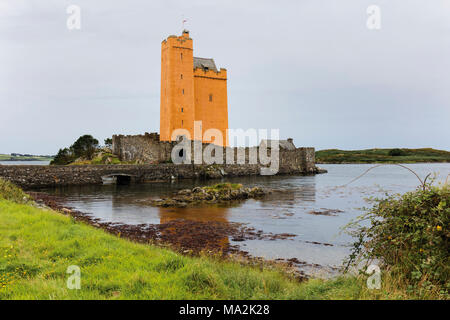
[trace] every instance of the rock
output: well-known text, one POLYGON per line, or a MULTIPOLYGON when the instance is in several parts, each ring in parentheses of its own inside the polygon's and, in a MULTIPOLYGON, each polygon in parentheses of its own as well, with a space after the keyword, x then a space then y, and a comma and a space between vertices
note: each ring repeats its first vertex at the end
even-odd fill
POLYGON ((190 205, 205 204, 211 204, 236 200, 240 200, 260 197, 265 195, 266 191, 259 187, 245 188, 241 185, 237 185, 228 183, 222 183, 212 186, 202 187, 196 187, 191 190, 189 189, 184 189, 177 192, 173 197, 165 199, 156 200, 152 200, 151 203, 156 206, 165 207, 186 207, 190 205))
POLYGON ((189 195, 193 192, 189 189, 184 189, 182 190, 181 190, 177 193, 180 195, 189 195))
POLYGON ((177 205, 177 207, 182 208, 187 207, 188 204, 185 202, 179 202, 177 205))

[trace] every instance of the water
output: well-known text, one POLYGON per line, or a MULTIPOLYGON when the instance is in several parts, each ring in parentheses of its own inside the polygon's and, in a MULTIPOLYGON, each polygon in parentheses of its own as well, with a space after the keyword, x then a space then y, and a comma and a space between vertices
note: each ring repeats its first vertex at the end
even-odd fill
POLYGON ((49 165, 50 161, 0 161, 0 165, 49 165))
MULTIPOLYGON (((67 205, 97 217, 104 221, 132 224, 148 223, 153 224, 162 223, 174 219, 212 220, 244 223, 263 232, 296 234, 295 238, 282 240, 251 240, 234 243, 252 255, 269 259, 283 258, 288 259, 293 258, 310 263, 319 264, 326 267, 308 272, 320 272, 331 267, 339 267, 349 252, 349 245, 352 241, 351 237, 340 232, 342 227, 362 213, 361 207, 370 206, 364 198, 371 197, 383 197, 387 193, 401 193, 413 190, 419 185, 419 181, 409 170, 396 166, 384 166, 373 169, 360 179, 345 187, 341 187, 374 165, 364 164, 344 164, 342 165, 321 165, 329 173, 312 176, 284 176, 232 178, 225 181, 242 183, 247 186, 261 186, 283 191, 274 193, 261 200, 248 200, 235 206, 222 208, 157 208, 142 204, 139 200, 161 197, 182 188, 191 188, 197 185, 214 184, 218 180, 203 182, 184 181, 173 183, 155 183, 120 186, 111 185, 74 187, 51 189, 45 191, 67 198, 67 205), (310 211, 322 211, 326 209, 341 210, 335 216, 313 215, 310 211), (312 242, 332 244, 334 246, 326 246, 312 242)), ((422 179, 429 173, 435 173, 438 181, 444 181, 450 172, 450 164, 410 164, 406 165, 417 173, 422 179)))

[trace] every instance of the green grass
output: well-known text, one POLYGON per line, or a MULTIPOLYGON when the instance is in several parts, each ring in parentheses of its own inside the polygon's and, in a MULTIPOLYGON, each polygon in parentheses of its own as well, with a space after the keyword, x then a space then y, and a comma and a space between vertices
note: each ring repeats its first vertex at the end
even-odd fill
POLYGON ((242 184, 232 183, 219 183, 214 185, 203 187, 206 191, 207 190, 218 192, 225 190, 238 190, 242 188, 243 188, 243 186, 242 184))
POLYGON ((111 153, 106 153, 103 152, 96 154, 92 160, 79 160, 71 163, 68 165, 94 165, 113 164, 129 164, 129 162, 123 162, 115 155, 111 153))
POLYGON ((282 271, 271 268, 263 269, 207 257, 191 257, 183 256, 169 250, 149 245, 134 243, 109 234, 74 220, 59 213, 5 200, 0 200, 0 299, 254 299, 325 299, 330 298, 353 299, 358 297, 361 290, 360 281, 354 278, 341 278, 331 281, 314 280, 304 283, 288 278, 282 271), (68 290, 65 284, 69 276, 66 272, 69 265, 78 265, 81 269, 81 290, 68 290))
POLYGON ((377 149, 355 150, 348 151, 335 149, 321 150, 316 152, 316 162, 319 163, 407 163, 430 162, 450 162, 450 152, 446 151, 429 148, 424 148, 422 149, 401 149, 403 154, 400 156, 392 156, 388 153, 393 149, 377 149))

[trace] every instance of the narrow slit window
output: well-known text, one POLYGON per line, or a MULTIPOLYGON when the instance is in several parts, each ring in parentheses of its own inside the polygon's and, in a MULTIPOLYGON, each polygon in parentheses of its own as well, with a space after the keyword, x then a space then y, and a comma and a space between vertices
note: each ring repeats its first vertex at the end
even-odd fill
POLYGON ((209 94, 209 101, 212 102, 213 100, 213 95, 211 94, 209 94))
POLYGON ((183 54, 181 52, 180 54, 180 58, 182 61, 183 57, 183 54))
POLYGON ((180 78, 183 79, 183 74, 181 74, 180 78))
POLYGON ((181 109, 182 114, 184 111, 182 106, 181 109))
POLYGON ((181 123, 182 128, 183 127, 184 121, 182 119, 181 123))
POLYGON ((182 89, 182 93, 184 96, 184 89, 182 89))

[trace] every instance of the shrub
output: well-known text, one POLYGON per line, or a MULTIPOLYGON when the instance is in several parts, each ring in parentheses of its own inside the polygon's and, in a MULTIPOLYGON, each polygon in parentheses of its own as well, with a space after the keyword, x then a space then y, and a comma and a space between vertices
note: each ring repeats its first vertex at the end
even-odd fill
POLYGON ((356 265, 361 258, 368 264, 373 260, 378 260, 382 269, 402 279, 407 289, 422 296, 427 290, 435 290, 448 297, 449 291, 450 264, 448 251, 449 245, 450 185, 439 187, 428 185, 423 188, 403 195, 391 196, 386 199, 376 199, 374 207, 354 222, 352 232, 358 239, 353 248, 347 266, 356 265), (360 223, 367 220, 371 223, 367 227, 360 223))
POLYGON ((105 146, 109 148, 112 148, 113 143, 112 138, 106 138, 104 141, 105 146))
POLYGON ((23 192, 20 188, 16 186, 12 183, 1 178, 0 179, 0 199, 3 199, 11 201, 18 203, 26 203, 30 201, 31 201, 30 196, 23 192))
POLYGON ((84 135, 80 137, 68 148, 59 149, 58 153, 55 157, 51 162, 50 165, 65 165, 70 164, 78 158, 92 160, 95 153, 98 149, 99 145, 99 141, 90 135, 84 135))
POLYGON ((58 153, 50 163, 50 165, 66 165, 74 161, 75 160, 75 156, 73 154, 70 149, 66 148, 62 149, 59 149, 58 153))
POLYGON ((405 154, 405 153, 402 149, 394 148, 396 149, 392 149, 388 152, 389 156, 404 156, 405 154))

